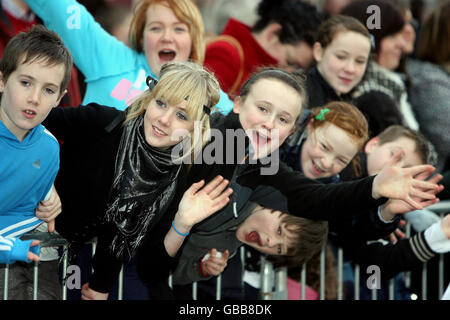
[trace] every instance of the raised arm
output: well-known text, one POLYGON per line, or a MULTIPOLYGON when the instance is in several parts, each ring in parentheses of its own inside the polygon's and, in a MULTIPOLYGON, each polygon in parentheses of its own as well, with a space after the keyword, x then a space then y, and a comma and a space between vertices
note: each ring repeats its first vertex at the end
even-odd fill
POLYGON ((351 254, 355 262, 360 264, 364 268, 370 265, 376 265, 380 267, 382 277, 386 279, 390 279, 398 273, 404 271, 409 271, 420 268, 424 262, 428 261, 438 253, 445 253, 450 251, 450 214, 438 222, 437 222, 425 230, 408 239, 402 239, 394 244, 390 243, 384 244, 381 242, 374 242, 369 244, 350 242, 343 248, 347 253, 351 254))
POLYGON ((74 0, 25 0, 31 9, 43 20, 45 26, 59 34, 71 53, 75 64, 88 80, 111 74, 115 74, 123 63, 123 61, 134 61, 136 58, 136 52, 126 46, 103 29, 94 19, 92 15, 88 12, 86 8, 74 0))
POLYGON ((218 176, 205 186, 203 180, 194 184, 185 192, 178 209, 171 227, 164 240, 164 244, 169 255, 173 257, 181 246, 185 238, 189 233, 192 227, 199 222, 203 220, 224 207, 229 201, 229 197, 232 193, 232 189, 227 187, 229 181, 220 176, 218 176))
POLYGON ((308 218, 328 220, 332 217, 349 217, 361 214, 386 202, 386 198, 390 198, 404 200, 412 209, 421 209, 425 206, 435 202, 436 196, 434 195, 443 189, 434 181, 425 181, 426 177, 432 174, 434 167, 425 165, 408 168, 398 168, 393 162, 386 165, 378 175, 359 180, 336 184, 323 184, 317 181, 306 178, 303 174, 295 172, 282 163, 276 176, 271 178, 262 176, 258 179, 260 184, 270 185, 280 190, 288 198, 288 210, 292 214, 308 218))

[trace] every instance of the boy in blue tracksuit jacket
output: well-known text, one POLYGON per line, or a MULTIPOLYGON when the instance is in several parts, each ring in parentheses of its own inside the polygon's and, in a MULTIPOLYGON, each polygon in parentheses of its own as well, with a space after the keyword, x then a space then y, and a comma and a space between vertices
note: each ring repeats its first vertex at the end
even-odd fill
POLYGON ((0 61, 0 189, 0 262, 12 263, 17 260, 31 262, 27 257, 30 250, 38 255, 40 249, 29 241, 21 241, 17 238, 39 226, 43 221, 35 217, 35 211, 41 201, 46 200, 50 195, 59 167, 59 143, 41 124, 52 108, 58 105, 67 88, 72 68, 72 57, 57 34, 41 26, 36 26, 28 32, 19 34, 9 42, 0 61))

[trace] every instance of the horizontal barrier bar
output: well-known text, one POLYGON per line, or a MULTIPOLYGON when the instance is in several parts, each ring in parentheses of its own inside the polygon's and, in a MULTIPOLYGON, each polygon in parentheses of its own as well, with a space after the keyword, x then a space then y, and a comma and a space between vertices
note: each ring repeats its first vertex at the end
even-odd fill
MULTIPOLYGON (((444 201, 439 201, 439 202, 428 207, 427 208, 427 209, 437 213, 450 213, 450 200, 442 200, 444 201)), ((439 193, 437 196, 439 197, 439 193)))
MULTIPOLYGON (((277 299, 287 299, 288 295, 287 290, 287 270, 275 270, 269 261, 262 257, 261 270, 261 298, 266 300, 277 299)), ((46 232, 36 232, 24 235, 21 239, 36 239, 41 241, 41 247, 63 247, 65 252, 67 251, 68 243, 64 238, 57 234, 50 234, 46 232)), ((339 247, 337 257, 337 299, 341 300, 345 299, 344 294, 343 273, 344 263, 343 259, 344 253, 339 247)), ((326 299, 325 280, 325 247, 321 250, 320 257, 320 279, 318 294, 320 300, 326 299)), ((445 287, 444 280, 444 255, 439 255, 438 270, 438 284, 439 296, 442 296, 445 287)), ((354 269, 354 300, 360 300, 361 272, 366 272, 356 265, 354 269)), ((428 208, 439 213, 441 217, 450 211, 450 201, 443 201, 428 208)), ((427 264, 424 262, 421 274, 422 290, 421 294, 423 300, 427 300, 427 264)), ((302 300, 306 298, 306 291, 307 265, 301 266, 301 289, 300 296, 302 300)), ((33 281, 33 299, 37 301, 38 295, 38 263, 34 264, 33 281)), ((6 265, 4 273, 5 275, 3 293, 3 299, 8 300, 8 286, 9 266, 6 265)), ((388 291, 389 300, 395 300, 395 281, 390 279, 388 291)), ((119 277, 119 285, 118 300, 123 299, 123 268, 119 277)), ((221 287, 222 279, 219 275, 217 279, 216 296, 217 301, 221 299, 221 287)), ((64 253, 62 277, 66 279, 66 271, 68 267, 67 255, 64 253)), ((62 282, 62 299, 67 300, 67 287, 65 281, 62 282)), ((192 296, 195 301, 198 295, 197 283, 194 283, 192 289, 192 296)), ((410 286, 410 281, 409 271, 404 274, 406 288, 410 286)), ((377 289, 371 289, 372 299, 377 299, 377 289)), ((96 240, 95 238, 87 243, 92 243, 94 253, 96 246, 96 240)), ((242 262, 245 257, 245 252, 243 248, 240 252, 242 262)), ((410 236, 410 224, 407 224, 407 236, 410 236)), ((169 284, 172 285, 170 277, 169 284)))

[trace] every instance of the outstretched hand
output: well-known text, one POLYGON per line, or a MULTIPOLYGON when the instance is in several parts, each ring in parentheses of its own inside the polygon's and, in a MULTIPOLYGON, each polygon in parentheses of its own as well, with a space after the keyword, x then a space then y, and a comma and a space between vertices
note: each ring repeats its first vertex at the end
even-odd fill
POLYGON ((194 183, 184 194, 179 206, 177 214, 175 218, 176 224, 189 229, 194 225, 221 209, 229 202, 229 197, 233 191, 231 188, 227 188, 229 181, 220 176, 217 176, 205 186, 205 181, 203 180, 197 183, 194 183))
POLYGON ((376 199, 383 197, 394 199, 403 200, 406 204, 410 206, 408 211, 416 209, 423 209, 423 207, 436 202, 436 194, 444 189, 436 183, 442 179, 442 176, 438 175, 428 181, 424 180, 434 172, 435 168, 430 165, 421 165, 408 168, 400 168, 397 165, 403 154, 403 151, 398 151, 394 156, 376 176, 373 183, 372 196, 376 199))
MULTIPOLYGON (((381 213, 383 217, 387 220, 392 220, 396 214, 404 214, 412 211, 416 209, 410 204, 402 200, 390 199, 385 203, 381 207, 381 213)), ((412 197, 413 200, 420 204, 422 208, 427 207, 438 202, 439 201, 438 197, 430 200, 417 197, 412 197)), ((443 176, 438 174, 430 178, 428 182, 437 184, 438 182, 442 180, 443 176)), ((439 186, 438 193, 442 190, 443 186, 439 186)), ((419 176, 415 177, 420 179, 423 177, 419 176)), ((425 189, 421 191, 426 191, 425 189)))

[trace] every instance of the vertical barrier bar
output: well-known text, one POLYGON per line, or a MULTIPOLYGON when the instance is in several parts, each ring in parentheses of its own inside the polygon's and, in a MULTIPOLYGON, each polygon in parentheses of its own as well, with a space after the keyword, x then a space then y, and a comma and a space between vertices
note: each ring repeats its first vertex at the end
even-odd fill
POLYGON ((371 294, 372 300, 377 300, 377 291, 376 287, 372 289, 371 290, 371 294))
POLYGON ((422 275, 422 300, 427 300, 427 263, 425 263, 423 264, 422 275))
POLYGON ((197 300, 197 282, 194 282, 192 285, 192 296, 193 300, 197 300))
POLYGON ((170 273, 168 279, 168 284, 171 289, 173 289, 173 277, 172 273, 170 273))
POLYGON ((338 300, 343 300, 343 250, 342 248, 338 248, 338 284, 337 282, 338 297, 337 295, 338 300))
POLYGON ((221 274, 219 274, 216 279, 216 300, 221 300, 221 274))
MULTIPOLYGON (((93 241, 92 244, 92 257, 94 256, 96 249, 96 241, 93 241)), ((95 272, 94 271, 93 266, 91 269, 91 273, 95 272)))
POLYGON ((4 300, 8 300, 8 291, 9 273, 9 264, 6 264, 5 267, 4 287, 4 296, 3 294, 4 300))
POLYGON ((33 300, 37 300, 38 298, 38 273, 39 263, 35 261, 34 263, 33 272, 33 300))
POLYGON ((389 300, 395 300, 394 293, 394 278, 389 281, 389 300))
POLYGON ((357 263, 354 268, 355 282, 354 280, 355 284, 354 290, 355 289, 354 295, 355 300, 360 300, 360 267, 357 263))
POLYGON ((444 293, 444 256, 445 255, 441 254, 439 256, 438 269, 439 267, 438 271, 439 275, 438 276, 439 281, 438 286, 438 297, 442 297, 444 293))
MULTIPOLYGON (((411 272, 404 272, 404 280, 406 288, 410 288, 411 286, 411 272)), ((412 224, 408 223, 406 225, 406 233, 405 231, 406 238, 408 238, 409 239, 411 235, 411 225, 412 224)))
MULTIPOLYGON (((442 254, 439 255, 438 270, 438 282, 439 280, 438 287, 438 297, 442 297, 444 293, 444 255, 442 254)), ((445 216, 445 213, 443 212, 440 213, 440 217, 442 220, 445 216)))
POLYGON ((242 246, 240 248, 241 269, 241 287, 244 291, 245 285, 244 281, 245 267, 245 263, 246 265, 245 258, 245 248, 246 247, 242 246))
POLYGON ((307 265, 305 262, 302 266, 301 275, 301 300, 306 300, 306 271, 307 265))
POLYGON ((118 300, 123 300, 123 272, 124 266, 122 263, 121 269, 119 274, 118 285, 118 300))
POLYGON ((67 300, 67 291, 66 278, 67 274, 68 254, 68 247, 66 244, 63 248, 63 272, 62 276, 63 280, 62 287, 62 298, 63 300, 67 300))
POLYGON ((325 248, 327 247, 323 246, 320 255, 320 300, 325 300, 325 248))
POLYGON ((276 300, 286 300, 288 299, 287 286, 287 267, 282 267, 284 268, 280 268, 276 271, 275 278, 276 276, 275 286, 275 290, 277 294, 276 300))
POLYGON ((271 300, 273 297, 272 288, 273 290, 273 268, 272 264, 267 261, 264 257, 261 257, 261 270, 262 274, 261 279, 261 299, 264 300, 271 300))

